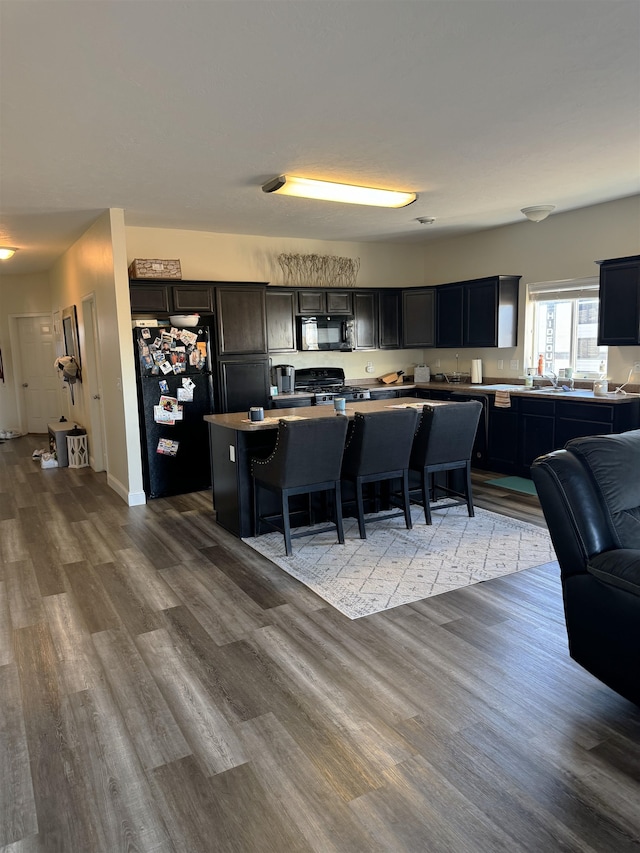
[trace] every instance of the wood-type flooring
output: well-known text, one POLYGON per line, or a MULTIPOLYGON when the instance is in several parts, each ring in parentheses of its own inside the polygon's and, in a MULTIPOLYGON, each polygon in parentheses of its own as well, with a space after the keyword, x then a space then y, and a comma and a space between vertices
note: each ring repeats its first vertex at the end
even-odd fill
MULTIPOLYGON (((90 468, 42 470, 30 454, 46 440, 40 435, 0 443, 0 849, 12 853, 133 853, 139 851, 198 853, 332 853, 432 853, 563 851, 621 853, 640 850, 640 711, 587 674, 568 658, 557 564, 549 564, 351 622, 291 577, 215 525, 209 493, 196 493, 129 508, 90 468)), ((537 499, 482 485, 489 474, 475 477, 476 504, 543 524, 537 499)))

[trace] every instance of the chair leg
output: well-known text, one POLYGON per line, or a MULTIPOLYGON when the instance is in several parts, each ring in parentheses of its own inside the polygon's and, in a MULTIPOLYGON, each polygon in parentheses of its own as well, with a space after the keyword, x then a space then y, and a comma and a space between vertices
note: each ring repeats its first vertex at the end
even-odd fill
POLYGON ((282 501, 283 535, 284 534, 286 556, 292 556, 291 534, 289 512, 289 499, 287 491, 283 490, 281 495, 282 501))
POLYGON ((259 533, 260 522, 259 509, 259 495, 258 497, 259 485, 255 479, 253 482, 253 535, 258 537, 259 533))
POLYGON ((409 490, 408 474, 408 470, 403 471, 402 484, 405 522, 407 529, 412 529, 412 525, 409 490))
POLYGON ((466 500, 468 512, 469 517, 475 517, 474 509, 472 491, 470 462, 467 462, 466 467, 465 473, 466 485, 466 500))
POLYGON ((339 479, 335 484, 334 494, 335 512, 335 519, 338 536, 338 540, 339 544, 344 544, 345 540, 344 535, 342 508, 341 487, 339 479))
POLYGON ((356 480, 356 500, 358 520, 360 539, 366 539, 366 533, 364 515, 364 508, 362 484, 358 477, 356 480))
POLYGON ((425 468, 422 472, 422 486, 423 506, 425 517, 425 522, 428 526, 432 524, 432 520, 430 508, 430 475, 425 468))

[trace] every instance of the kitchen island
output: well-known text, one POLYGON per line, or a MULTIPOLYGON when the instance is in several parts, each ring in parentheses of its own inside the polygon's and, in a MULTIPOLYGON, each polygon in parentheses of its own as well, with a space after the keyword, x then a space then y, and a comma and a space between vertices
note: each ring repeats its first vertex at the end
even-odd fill
MULTIPOLYGON (((277 435, 278 421, 283 418, 333 418, 337 416, 332 406, 310 406, 278 410, 273 416, 268 409, 263 422, 251 422, 245 412, 207 415, 203 419, 208 423, 210 442, 210 459, 212 476, 213 502, 218 524, 240 538, 253 536, 253 520, 251 462, 252 457, 266 457, 274 450, 277 435)), ((347 417, 353 418, 356 412, 375 412, 402 406, 423 406, 425 402, 410 397, 393 400, 380 400, 358 401, 348 404, 346 408, 347 417)), ((455 403, 430 401, 430 405, 458 405, 455 403)))

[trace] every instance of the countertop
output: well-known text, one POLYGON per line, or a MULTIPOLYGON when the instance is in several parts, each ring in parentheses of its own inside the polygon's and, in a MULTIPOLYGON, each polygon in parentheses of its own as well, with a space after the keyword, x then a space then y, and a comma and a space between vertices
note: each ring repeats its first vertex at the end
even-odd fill
MULTIPOLYGON (((315 406, 286 408, 275 410, 266 410, 264 422, 250 422, 245 412, 205 415, 204 420, 210 424, 242 432, 252 432, 276 428, 279 420, 284 418, 299 419, 309 419, 332 418, 337 416, 333 406, 315 406)), ((365 412, 374 412, 406 406, 422 408, 426 401, 417 401, 415 397, 406 397, 393 400, 380 400, 354 401, 346 406, 346 415, 352 418, 356 411, 365 412)), ((452 403, 445 401, 431 401, 430 405, 452 405, 452 403)))
MULTIPOLYGON (((408 391, 418 389, 452 391, 466 391, 478 393, 494 393, 499 390, 506 391, 513 395, 539 398, 577 400, 581 402, 608 403, 628 403, 639 398, 638 394, 626 394, 611 392, 602 396, 594 395, 593 390, 588 388, 581 388, 571 391, 554 390, 550 384, 528 388, 524 384, 510 383, 492 383, 484 384, 454 383, 433 381, 425 383, 419 383, 407 382, 400 384, 385 385, 381 383, 370 383, 347 380, 347 384, 351 384, 374 391, 392 390, 401 391, 408 391)), ((310 394, 302 392, 298 392, 291 394, 279 394, 277 399, 311 398, 310 394)))

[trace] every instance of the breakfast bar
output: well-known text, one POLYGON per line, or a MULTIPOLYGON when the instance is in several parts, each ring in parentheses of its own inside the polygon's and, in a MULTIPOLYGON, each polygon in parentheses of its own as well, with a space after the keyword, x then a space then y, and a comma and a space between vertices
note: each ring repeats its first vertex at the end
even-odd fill
MULTIPOLYGON (((212 477, 213 502, 218 524, 239 538, 253 536, 251 458, 256 457, 266 457, 271 453, 275 445, 279 420, 285 418, 310 418, 317 419, 337 417, 333 406, 310 406, 276 410, 266 411, 264 422, 251 422, 245 412, 207 415, 203 419, 208 423, 210 442, 210 457, 212 477)), ((352 418, 356 412, 375 412, 397 407, 411 406, 421 408, 427 402, 431 405, 458 405, 454 402, 417 401, 414 396, 392 400, 379 400, 357 401, 346 406, 346 416, 352 418)))

